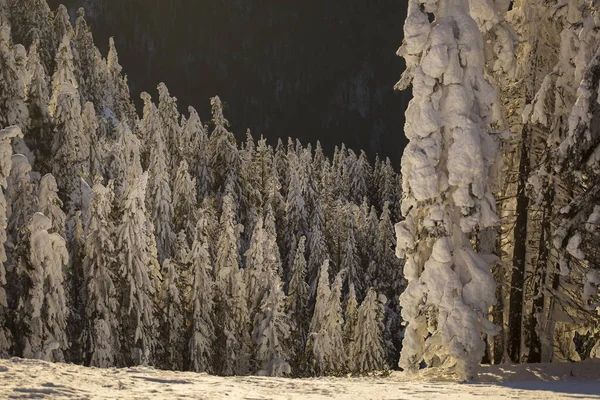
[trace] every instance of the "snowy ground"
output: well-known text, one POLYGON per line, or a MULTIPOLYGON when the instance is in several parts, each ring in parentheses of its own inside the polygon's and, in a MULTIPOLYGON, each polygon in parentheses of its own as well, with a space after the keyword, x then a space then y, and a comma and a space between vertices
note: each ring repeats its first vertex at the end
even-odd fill
POLYGON ((105 369, 88 368, 66 364, 55 364, 32 360, 14 358, 10 360, 0 360, 0 398, 66 398, 121 399, 125 398, 194 399, 321 399, 328 398, 351 399, 502 399, 600 399, 600 363, 555 364, 524 366, 481 366, 479 383, 463 384, 447 381, 447 377, 441 376, 432 370, 411 379, 402 373, 394 373, 385 378, 335 378, 289 379, 247 376, 222 378, 203 374, 168 372, 149 368, 105 369))

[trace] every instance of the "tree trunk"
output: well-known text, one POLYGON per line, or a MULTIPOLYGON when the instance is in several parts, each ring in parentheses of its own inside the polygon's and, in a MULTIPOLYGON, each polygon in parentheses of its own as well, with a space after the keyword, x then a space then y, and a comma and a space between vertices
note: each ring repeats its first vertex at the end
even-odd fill
MULTIPOLYGON (((517 196, 516 203, 516 221, 514 231, 514 248, 512 264, 509 308, 508 323, 508 340, 507 345, 508 354, 513 363, 520 363, 522 331, 522 322, 524 291, 524 277, 526 264, 527 246, 527 230, 529 199, 526 193, 526 186, 530 171, 529 158, 529 131, 530 127, 526 124, 522 128, 517 196)), ((530 103, 532 99, 527 99, 526 104, 530 103)))

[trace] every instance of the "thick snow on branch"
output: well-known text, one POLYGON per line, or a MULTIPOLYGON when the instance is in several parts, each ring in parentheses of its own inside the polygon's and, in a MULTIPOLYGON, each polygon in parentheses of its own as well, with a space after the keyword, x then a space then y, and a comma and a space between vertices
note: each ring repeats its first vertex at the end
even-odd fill
POLYGON ((495 285, 488 265, 472 248, 468 235, 478 229, 494 226, 498 222, 494 199, 488 183, 488 175, 495 159, 496 147, 485 129, 494 119, 495 91, 484 77, 484 45, 480 29, 482 24, 489 28, 496 22, 492 4, 450 0, 440 0, 436 3, 411 2, 405 30, 410 31, 399 53, 404 56, 413 79, 413 98, 407 110, 405 132, 410 141, 402 157, 403 191, 404 195, 402 211, 407 219, 395 226, 398 242, 397 255, 406 257, 405 274, 409 284, 401 299, 403 319, 408 322, 400 362, 402 369, 415 370, 423 360, 430 366, 456 367, 457 373, 465 379, 472 378, 472 368, 478 364, 485 349, 481 334, 492 334, 496 330, 487 320, 487 312, 494 303, 495 285), (437 18, 430 24, 425 12, 433 12, 437 18), (468 13, 475 13, 476 22, 468 13))

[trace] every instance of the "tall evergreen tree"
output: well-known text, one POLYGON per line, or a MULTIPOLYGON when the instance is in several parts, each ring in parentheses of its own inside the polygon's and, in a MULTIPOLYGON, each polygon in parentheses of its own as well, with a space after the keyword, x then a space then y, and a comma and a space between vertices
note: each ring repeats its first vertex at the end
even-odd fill
POLYGON ((190 265, 191 271, 188 284, 190 289, 188 294, 187 303, 190 311, 189 320, 190 331, 188 336, 189 344, 189 368, 194 371, 211 373, 215 370, 213 366, 213 356, 216 351, 215 346, 215 327, 213 323, 214 313, 214 280, 212 274, 213 267, 212 260, 209 250, 209 223, 206 212, 201 212, 198 220, 193 244, 187 260, 190 265))
POLYGON ((6 193, 6 198, 8 206, 8 210, 7 215, 8 219, 7 230, 10 242, 16 245, 18 243, 21 229, 25 227, 37 208, 37 201, 35 184, 31 182, 31 167, 26 157, 20 154, 16 154, 11 156, 12 169, 11 167, 6 193))
POLYGON ((190 175, 188 168, 188 163, 183 159, 179 166, 173 185, 173 205, 174 217, 173 219, 175 231, 184 230, 189 238, 193 238, 195 230, 194 220, 195 222, 194 213, 197 205, 196 198, 197 193, 196 182, 190 175))
POLYGON ((6 289, 8 289, 5 264, 8 260, 5 245, 8 239, 7 230, 8 223, 7 218, 8 209, 7 200, 4 194, 7 188, 7 182, 12 166, 12 150, 11 141, 15 137, 24 135, 17 126, 13 126, 0 130, 0 327, 0 357, 8 356, 12 343, 12 336, 8 326, 8 302, 6 289))
POLYGON ((382 371, 387 368, 385 358, 386 360, 382 337, 383 326, 384 306, 386 299, 382 294, 378 296, 376 291, 371 288, 368 291, 359 309, 356 321, 356 325, 349 351, 349 357, 351 364, 351 368, 354 372, 361 373, 366 373, 376 371, 382 371))
POLYGON ((329 260, 326 260, 321 268, 315 307, 309 330, 307 350, 311 356, 314 370, 318 373, 322 374, 343 372, 346 368, 345 353, 343 342, 342 326, 343 322, 341 303, 342 278, 338 274, 332 289, 329 283, 329 260))
POLYGON ((112 206, 114 195, 111 182, 105 187, 98 180, 93 187, 93 197, 90 203, 85 231, 85 257, 83 261, 83 274, 86 295, 85 306, 85 319, 86 323, 83 333, 83 345, 84 361, 87 365, 99 367, 107 367, 124 364, 120 353, 120 322, 118 293, 116 288, 117 276, 117 268, 115 248, 115 228, 111 220, 112 206))
POLYGON ((21 294, 18 312, 18 328, 22 335, 19 340, 22 341, 22 355, 27 358, 34 358, 52 361, 63 361, 65 352, 69 345, 67 338, 67 319, 69 311, 67 307, 67 299, 64 286, 64 269, 68 262, 69 257, 64 238, 57 234, 49 234, 48 230, 52 227, 52 221, 40 213, 35 213, 27 225, 27 237, 25 241, 29 251, 19 265, 18 272, 25 284, 25 292, 21 294))
POLYGON ((135 179, 123 201, 121 223, 116 232, 117 241, 116 245, 118 261, 120 265, 119 272, 120 281, 118 291, 120 300, 121 310, 119 317, 122 328, 122 351, 127 364, 145 364, 153 360, 156 343, 156 325, 154 319, 155 302, 154 297, 156 289, 152 274, 152 258, 156 256, 149 247, 147 236, 148 222, 146 218, 145 198, 148 176, 145 172, 141 177, 135 179))
POLYGON ((288 284, 287 295, 287 307, 288 313, 292 316, 291 333, 291 342, 296 344, 294 350, 297 365, 299 363, 305 350, 305 348, 310 320, 310 314, 308 308, 308 303, 310 299, 310 289, 306 281, 307 269, 307 264, 305 254, 305 246, 306 238, 302 235, 296 248, 295 256, 290 275, 291 277, 288 284))
MULTIPOLYGON (((158 87, 159 98, 158 113, 159 128, 164 138, 165 146, 167 153, 167 164, 171 170, 176 170, 182 158, 183 149, 180 148, 182 132, 178 122, 180 115, 177 108, 176 98, 170 96, 168 89, 164 83, 160 83, 158 87)), ((189 141, 186 146, 190 145, 189 141)))
POLYGON ((52 226, 48 233, 56 233, 65 238, 66 224, 66 216, 61 207, 63 204, 58 195, 58 187, 55 179, 53 175, 47 173, 40 181, 38 192, 38 211, 48 217, 52 222, 52 226))
POLYGON ((150 219, 154 225, 156 239, 158 251, 158 259, 161 264, 166 258, 170 258, 172 255, 175 236, 173 230, 173 209, 172 194, 170 184, 169 164, 167 159, 168 153, 162 132, 158 129, 151 138, 152 146, 150 150, 150 162, 148 172, 149 176, 148 189, 146 196, 147 205, 150 213, 150 219))
POLYGON ((215 317, 216 337, 215 368, 217 372, 224 375, 243 374, 248 371, 248 355, 250 344, 249 329, 250 323, 247 305, 247 290, 243 276, 243 272, 239 267, 238 245, 241 228, 236 222, 233 196, 228 191, 223 198, 223 207, 219 223, 220 231, 216 252, 215 271, 216 304, 215 317))

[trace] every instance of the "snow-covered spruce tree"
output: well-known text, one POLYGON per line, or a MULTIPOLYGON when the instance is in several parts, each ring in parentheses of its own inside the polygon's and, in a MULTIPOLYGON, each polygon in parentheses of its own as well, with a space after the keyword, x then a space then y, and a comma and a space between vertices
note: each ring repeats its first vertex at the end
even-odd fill
POLYGON ((52 165, 52 173, 56 177, 63 199, 68 201, 69 212, 73 212, 75 205, 81 202, 80 179, 89 179, 90 169, 90 158, 91 140, 87 135, 89 132, 85 130, 81 116, 81 105, 77 89, 69 83, 65 82, 55 89, 51 106, 54 128, 54 133, 52 145, 53 158, 52 165))
MULTIPOLYGON (((160 130, 164 136, 165 144, 169 155, 168 160, 170 168, 174 170, 178 168, 182 156, 180 147, 181 135, 181 128, 178 122, 180 115, 177 109, 176 97, 171 97, 167 87, 164 83, 160 83, 157 88, 159 95, 158 114, 160 130)), ((187 147, 191 143, 186 143, 187 147)))
POLYGON ((55 179, 52 174, 46 174, 40 181, 38 191, 38 211, 48 217, 52 222, 52 226, 48 233, 56 233, 65 238, 66 222, 66 216, 61 207, 63 204, 58 195, 58 187, 55 179))
POLYGON ((271 206, 268 202, 265 207, 264 229, 265 233, 264 250, 265 268, 272 274, 278 275, 281 278, 283 278, 283 269, 280 251, 278 244, 278 233, 275 214, 271 206))
POLYGON ((27 73, 26 69, 19 68, 11 41, 11 29, 7 26, 0 26, 0 126, 5 126, 16 125, 24 129, 27 125, 29 117, 28 109, 25 102, 27 73))
POLYGON ((365 373, 385 370, 387 368, 386 361, 386 357, 382 338, 383 332, 383 328, 384 305, 387 300, 384 295, 378 295, 374 289, 370 288, 367 293, 365 298, 359 308, 354 331, 349 351, 350 369, 354 372, 362 374, 365 373))
POLYGON ((488 264, 474 251, 468 235, 476 229, 496 225, 495 201, 487 183, 488 171, 494 159, 494 144, 485 131, 486 125, 491 122, 495 92, 483 76, 483 40, 476 24, 469 14, 468 2, 453 0, 442 0, 435 4, 410 1, 405 27, 405 39, 398 53, 405 58, 408 67, 396 88, 404 88, 413 81, 413 97, 406 112, 405 134, 410 140, 402 158, 403 192, 402 212, 406 220, 396 225, 397 256, 406 257, 405 274, 409 285, 401 297, 403 318, 407 323, 399 366, 413 372, 423 360, 429 366, 453 367, 460 379, 470 380, 485 351, 482 334, 493 334, 496 328, 486 319, 488 311, 495 301, 495 286, 488 264), (427 13, 435 13, 435 23, 429 23, 427 13))
POLYGON ((324 234, 325 225, 321 199, 319 197, 312 211, 310 218, 309 230, 307 243, 308 259, 308 264, 307 269, 310 297, 313 299, 317 291, 317 285, 320 269, 324 261, 329 257, 324 234))
POLYGON ((69 35, 63 35, 55 60, 56 68, 52 76, 51 87, 52 85, 53 98, 56 98, 56 93, 58 89, 63 83, 67 83, 76 88, 79 86, 75 75, 74 58, 71 47, 70 39, 69 35))
POLYGON ((600 137, 595 127, 600 117, 600 110, 597 102, 600 80, 600 36, 597 31, 598 21, 595 16, 593 27, 588 18, 579 32, 580 46, 578 53, 575 57, 576 63, 575 77, 582 76, 576 93, 577 98, 570 112, 566 134, 554 154, 557 164, 554 169, 572 196, 564 207, 559 210, 555 221, 556 227, 553 233, 553 243, 559 258, 558 262, 560 277, 555 278, 558 282, 553 286, 560 286, 562 309, 554 312, 570 315, 569 326, 563 328, 563 333, 557 325, 555 335, 556 341, 554 359, 579 359, 579 355, 575 354, 574 331, 592 338, 592 354, 598 354, 599 344, 600 319, 598 315, 600 276, 598 247, 600 243, 600 137), (595 43, 596 52, 587 60, 590 49, 585 49, 589 41, 595 43), (569 343, 571 352, 562 345, 561 341, 569 343))
POLYGON ((66 36, 71 40, 74 35, 74 30, 70 22, 69 14, 67 8, 62 4, 60 4, 54 15, 53 24, 54 31, 57 38, 62 38, 66 36))
POLYGON ((194 221, 194 213, 197 203, 196 199, 197 191, 195 177, 193 180, 190 174, 187 161, 182 160, 179 166, 173 185, 173 213, 174 230, 179 231, 184 230, 189 239, 194 237, 195 228, 194 221))
POLYGON ((35 184, 31 182, 31 166, 26 157, 20 154, 16 154, 11 157, 12 168, 11 168, 6 191, 6 200, 8 205, 7 214, 8 220, 7 229, 9 240, 14 245, 18 244, 21 229, 25 227, 37 208, 37 201, 35 184))
POLYGON ((150 220, 154 223, 155 234, 158 250, 158 257, 160 264, 167 258, 172 257, 173 244, 175 237, 173 230, 173 206, 170 182, 168 155, 167 149, 165 145, 165 138, 162 131, 160 129, 153 131, 153 136, 149 138, 151 143, 148 173, 149 175, 148 189, 146 195, 147 206, 150 214, 150 220))
POLYGON ((106 87, 108 76, 108 71, 106 62, 102 57, 97 47, 95 46, 91 30, 85 19, 85 13, 83 8, 79 8, 77 12, 78 16, 75 25, 75 33, 71 42, 73 49, 75 72, 80 85, 79 89, 81 97, 83 103, 90 102, 99 110, 104 110, 106 99, 106 87))
POLYGON ((341 303, 342 277, 337 275, 332 289, 329 283, 329 260, 325 260, 321 268, 314 311, 309 330, 308 341, 306 349, 310 356, 313 371, 318 374, 340 373, 346 369, 346 357, 343 342, 343 334, 342 330, 343 318, 341 303))
POLYGON ((345 271, 346 287, 348 291, 347 293, 350 293, 349 288, 353 287, 357 296, 362 299, 364 297, 365 287, 364 277, 357 251, 357 246, 354 231, 355 233, 354 220, 350 212, 346 212, 345 218, 346 224, 345 230, 346 234, 343 246, 340 267, 341 270, 345 271))
POLYGON ((254 318, 253 340, 255 345, 254 356, 254 361, 257 367, 261 367, 276 358, 286 360, 289 355, 289 350, 290 326, 285 310, 286 297, 282 289, 282 285, 281 280, 277 274, 271 283, 266 293, 261 302, 259 309, 254 318))
POLYGON ((127 77, 121 77, 122 67, 119 63, 118 56, 112 36, 109 40, 109 49, 107 57, 107 65, 108 73, 106 98, 109 103, 109 109, 119 121, 127 123, 129 126, 133 126, 137 118, 135 108, 131 100, 129 89, 127 82, 127 77))
POLYGON ((305 246, 306 238, 302 235, 297 246, 293 264, 290 273, 290 280, 287 286, 287 310, 291 317, 291 343, 295 344, 293 351, 296 359, 295 361, 296 367, 300 363, 304 354, 310 320, 308 305, 310 298, 309 287, 306 281, 307 265, 305 254, 305 246))
POLYGON ((248 296, 248 308, 250 315, 252 321, 262 301, 272 282, 272 277, 267 270, 265 263, 264 244, 266 236, 263 227, 263 219, 260 215, 254 228, 248 250, 244 253, 245 259, 245 267, 244 274, 248 296))
POLYGON ((52 25, 53 15, 48 5, 46 0, 6 0, 10 15, 10 21, 12 26, 15 42, 28 46, 35 41, 39 41, 40 45, 40 54, 44 67, 46 71, 51 71, 53 65, 58 43, 55 38, 54 30, 52 25))
POLYGON ((244 374, 248 372, 248 360, 251 342, 249 332, 250 323, 247 302, 247 290, 243 276, 243 272, 239 267, 238 245, 241 226, 236 223, 234 200, 230 190, 228 190, 223 198, 223 203, 221 217, 219 222, 220 230, 216 253, 215 268, 215 319, 214 323, 216 328, 215 361, 215 371, 223 375, 244 374))
POLYGON ((186 138, 191 141, 188 143, 181 143, 183 154, 187 161, 192 174, 195 178, 197 186, 197 198, 200 200, 209 194, 212 189, 213 181, 213 173, 209 167, 208 137, 207 132, 207 128, 203 125, 197 112, 193 107, 188 107, 189 116, 184 126, 181 137, 182 142, 186 138))
POLYGON ((162 265, 162 287, 159 296, 161 326, 162 324, 160 345, 164 354, 164 359, 161 364, 163 368, 171 370, 183 370, 186 337, 181 290, 181 266, 173 260, 169 259, 165 259, 162 265))
POLYGON ((212 274, 213 266, 211 256, 209 252, 209 224, 207 213, 203 210, 199 214, 194 240, 187 261, 190 266, 191 272, 189 276, 189 293, 186 300, 189 311, 189 332, 188 336, 189 353, 188 368, 192 371, 214 373, 213 361, 215 337, 215 328, 213 324, 214 312, 214 280, 212 274))
POLYGON ((27 241, 29 252, 19 265, 18 273, 25 282, 25 292, 20 295, 17 326, 22 335, 19 339, 22 343, 22 357, 41 359, 49 361, 64 361, 64 353, 69 345, 66 335, 68 311, 64 285, 64 269, 68 262, 68 254, 65 241, 59 234, 49 234, 48 230, 52 227, 52 221, 40 213, 35 213, 27 225, 28 236, 27 241))
POLYGON ((112 206, 114 195, 111 181, 106 187, 98 181, 93 185, 93 197, 90 203, 85 230, 85 257, 83 261, 83 276, 85 284, 85 316, 86 324, 82 335, 84 359, 86 365, 101 367, 122 366, 124 361, 120 355, 119 308, 118 295, 115 284, 117 276, 116 269, 115 239, 114 238, 115 228, 111 220, 112 206))
POLYGON ((6 270, 5 265, 7 258, 5 244, 8 238, 7 231, 7 202, 4 193, 7 187, 7 181, 12 165, 12 147, 11 142, 13 138, 24 135, 17 126, 13 126, 0 130, 0 328, 0 357, 8 356, 12 343, 12 336, 8 328, 8 305, 6 289, 7 287, 6 270))
POLYGON ((132 132, 129 126, 124 122, 120 122, 117 127, 116 134, 116 139, 112 144, 109 157, 110 161, 108 172, 109 177, 115 181, 115 194, 117 199, 121 199, 130 186, 142 175, 142 170, 140 150, 141 145, 138 139, 132 132))
MULTIPOLYGON (((41 63, 37 62, 33 68, 31 76, 31 82, 29 86, 27 102, 29 112, 28 133, 26 139, 27 146, 33 150, 35 157, 35 164, 36 170, 45 172, 51 170, 49 163, 49 159, 51 155, 51 146, 46 145, 52 141, 52 133, 53 129, 49 109, 50 94, 47 80, 47 76, 41 63)), ((36 46, 33 43, 32 47, 36 46)))
POLYGON ((307 226, 306 203, 304 199, 303 190, 298 169, 301 166, 297 163, 293 163, 293 167, 290 171, 290 183, 285 204, 285 212, 286 222, 284 238, 285 244, 284 252, 287 256, 284 263, 285 271, 289 271, 294 261, 294 247, 296 246, 297 240, 300 236, 306 236, 308 230, 307 226))
POLYGON ((209 144, 210 166, 215 175, 214 177, 215 188, 223 190, 227 176, 231 174, 232 167, 231 162, 237 151, 235 138, 232 133, 227 130, 229 123, 225 118, 223 114, 223 106, 219 96, 211 97, 212 115, 212 123, 214 127, 208 143, 209 144))
POLYGON ((149 247, 147 238, 148 232, 148 222, 146 218, 145 195, 148 177, 145 172, 131 184, 123 201, 121 223, 117 230, 116 239, 117 259, 120 266, 118 273, 120 278, 118 292, 121 308, 119 317, 122 331, 122 351, 126 365, 137 364, 146 364, 154 358, 154 351, 156 343, 156 328, 154 318, 155 305, 154 298, 156 288, 153 279, 153 268, 152 259, 154 255, 149 247))
POLYGON ((364 151, 361 151, 359 156, 351 171, 349 183, 349 191, 352 201, 357 204, 363 201, 363 198, 369 195, 372 179, 372 170, 367 157, 364 151))

